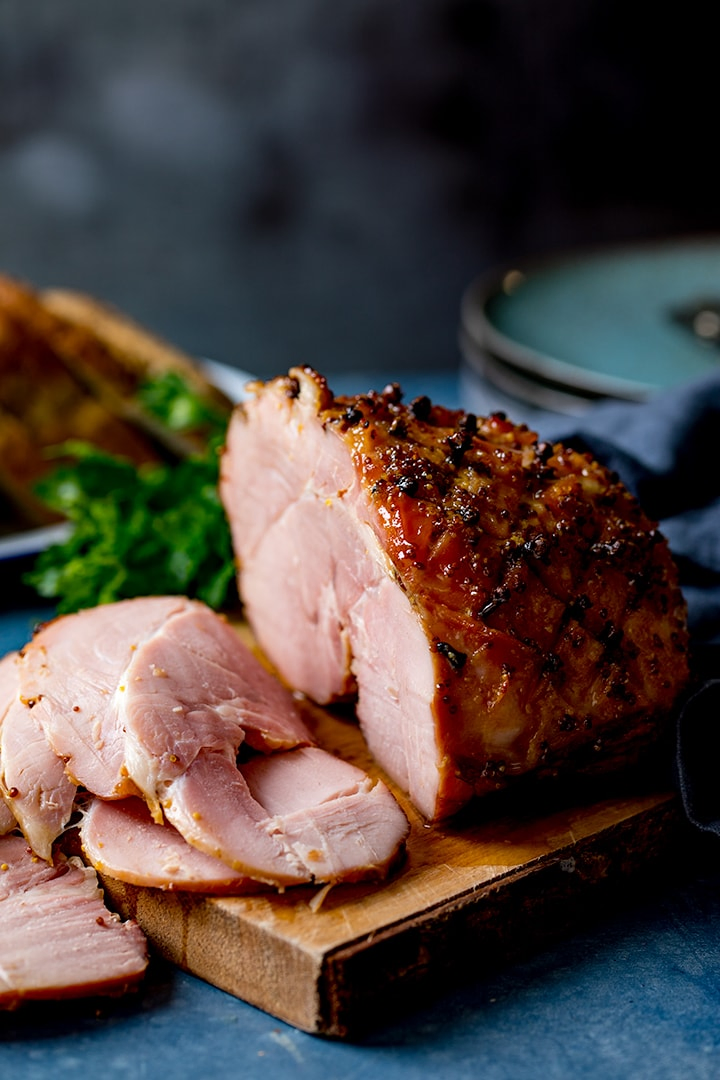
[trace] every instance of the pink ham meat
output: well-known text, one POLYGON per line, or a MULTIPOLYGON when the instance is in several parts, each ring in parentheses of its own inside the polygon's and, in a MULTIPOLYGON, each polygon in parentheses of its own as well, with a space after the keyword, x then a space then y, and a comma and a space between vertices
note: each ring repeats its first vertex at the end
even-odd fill
POLYGON ((138 788, 129 775, 126 764, 126 738, 114 707, 122 678, 135 652, 163 628, 172 616, 182 611, 186 602, 178 597, 160 597, 143 603, 142 610, 132 602, 102 606, 80 614, 56 619, 42 627, 20 654, 19 673, 20 697, 38 720, 53 751, 64 760, 69 775, 79 784, 102 797, 119 798, 138 793, 138 788))
POLYGON ((407 820, 385 783, 372 781, 362 770, 318 748, 302 748, 252 759, 237 769, 225 758, 203 753, 173 785, 167 816, 188 841, 267 884, 290 885, 309 881, 330 882, 383 879, 395 863, 409 831, 407 820))
POLYGON ((79 828, 83 853, 89 863, 100 873, 134 885, 163 889, 215 893, 252 892, 259 884, 234 872, 227 864, 204 853, 188 844, 172 826, 158 824, 153 820, 146 804, 138 798, 110 801, 94 798, 84 812, 79 828))
POLYGON ((119 680, 115 698, 116 717, 124 733, 124 768, 146 800, 158 822, 162 817, 159 799, 171 810, 170 785, 189 770, 200 753, 225 756, 233 768, 238 749, 243 741, 256 750, 276 750, 311 742, 311 737, 299 715, 290 695, 260 664, 228 624, 203 605, 186 600, 184 609, 174 613, 164 624, 161 633, 154 633, 136 649, 119 680))
POLYGON ((292 752, 270 756, 256 756, 241 767, 252 796, 269 812, 273 831, 277 831, 302 864, 320 880, 328 881, 382 878, 390 869, 399 849, 398 841, 405 838, 407 826, 387 786, 374 782, 361 770, 314 747, 305 747, 292 752), (396 840, 388 844, 389 835, 396 840))
POLYGON ((431 821, 453 814, 473 796, 485 794, 529 774, 615 769, 629 763, 667 731, 667 719, 688 678, 686 611, 667 544, 625 488, 588 455, 540 442, 535 434, 498 414, 484 419, 432 405, 425 396, 405 405, 398 387, 350 398, 334 398, 323 378, 309 368, 295 368, 286 376, 250 387, 251 397, 233 412, 222 464, 220 492, 230 521, 245 612, 261 647, 288 684, 321 704, 357 694, 357 714, 371 752, 431 821))
POLYGON ((381 876, 395 860, 408 832, 407 820, 387 788, 381 783, 362 788, 366 778, 361 772, 318 749, 311 763, 297 770, 297 814, 303 801, 319 836, 309 858, 301 841, 295 842, 296 822, 285 836, 283 816, 270 811, 255 799, 235 758, 243 741, 256 753, 297 754, 311 739, 291 696, 241 642, 230 626, 201 603, 180 598, 158 597, 125 601, 63 617, 45 626, 22 652, 18 665, 21 701, 40 720, 48 742, 76 781, 92 793, 109 799, 141 794, 158 824, 167 819, 191 845, 228 865, 235 874, 279 886, 309 881, 381 876), (346 854, 332 850, 349 831, 362 832, 365 815, 372 824, 382 803, 386 830, 368 862, 370 847, 353 843, 346 854), (322 812, 317 811, 312 777, 318 770, 330 777, 322 812))
POLYGON ((34 852, 44 859, 50 860, 53 842, 61 833, 71 818, 77 787, 67 775, 63 760, 55 754, 46 739, 36 712, 23 703, 19 694, 19 675, 16 654, 8 654, 0 663, 0 788, 0 833, 5 833, 19 826, 34 852))
MULTIPOLYGON (((99 872, 129 883, 165 889, 229 894, 252 891, 261 884, 232 870, 224 861, 204 852, 215 842, 219 850, 227 844, 228 822, 235 822, 238 848, 249 847, 247 815, 251 813, 263 836, 278 837, 285 858, 297 865, 301 882, 313 878, 326 881, 361 879, 384 876, 398 853, 395 844, 388 845, 388 820, 404 829, 394 801, 385 785, 374 784, 363 771, 312 746, 268 755, 255 755, 236 770, 221 770, 222 785, 217 789, 218 774, 214 766, 189 772, 182 812, 176 815, 184 833, 200 846, 194 848, 174 826, 156 824, 145 803, 136 798, 112 802, 93 798, 83 814, 79 832, 85 857, 99 872), (208 808, 207 791, 214 792, 211 815, 206 808, 201 815, 192 809, 196 804, 208 808), (238 815, 238 788, 247 809, 238 815)), ((293 884, 292 875, 287 875, 284 883, 293 884)))
POLYGON ((0 837, 0 1008, 14 1008, 24 1000, 61 998, 123 992, 141 980, 147 965, 145 937, 134 922, 122 922, 105 907, 94 871, 73 860, 63 860, 51 865, 33 855, 24 839, 17 836, 0 837))
POLYGON ((9 808, 5 805, 4 801, 0 803, 0 836, 6 835, 17 827, 17 821, 9 808))
POLYGON ((3 721, 9 706, 17 692, 17 684, 15 670, 15 654, 11 653, 0 659, 0 837, 17 828, 17 821, 6 799, 6 792, 2 785, 3 764, 2 753, 2 739, 3 721))

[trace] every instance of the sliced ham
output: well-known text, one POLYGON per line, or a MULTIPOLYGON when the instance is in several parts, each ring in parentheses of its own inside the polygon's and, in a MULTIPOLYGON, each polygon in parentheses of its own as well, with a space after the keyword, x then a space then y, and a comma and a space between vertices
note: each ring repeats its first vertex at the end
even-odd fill
POLYGON ((0 802, 0 836, 6 835, 9 832, 13 831, 17 826, 17 821, 9 808, 4 802, 0 802))
POLYGON ((17 692, 17 684, 15 666, 16 654, 10 653, 0 660, 0 836, 4 835, 17 827, 17 821, 7 801, 6 792, 2 782, 3 771, 2 742, 3 721, 8 708, 17 692))
POLYGON ((21 700, 19 693, 17 654, 10 653, 0 661, 0 771, 0 833, 6 833, 19 826, 35 853, 45 859, 51 859, 52 843, 66 826, 72 814, 77 786, 67 776, 63 760, 56 755, 48 744, 36 713, 21 700))
POLYGON ((254 758, 235 769, 227 758, 215 754, 199 755, 191 767, 170 787, 166 816, 190 842, 260 881, 285 886, 309 881, 328 882, 379 879, 385 876, 397 859, 409 831, 407 819, 384 782, 373 782, 362 770, 318 748, 307 747, 254 758))
POLYGON ((353 880, 384 877, 397 857, 408 831, 407 821, 385 783, 374 782, 360 769, 317 748, 308 747, 272 756, 256 756, 242 766, 242 772, 252 795, 270 816, 270 828, 296 856, 309 874, 321 881, 353 880))
POLYGON ((76 860, 63 860, 51 865, 33 855, 24 839, 16 836, 0 837, 0 1008, 13 1008, 25 1000, 70 997, 122 992, 135 984, 143 977, 147 964, 145 937, 134 922, 123 922, 105 907, 94 870, 83 866, 76 860))
POLYGON ((161 633, 156 633, 136 649, 126 670, 119 677, 115 695, 116 715, 125 737, 124 767, 155 813, 156 820, 160 820, 159 799, 167 800, 167 785, 185 773, 201 752, 225 754, 233 765, 241 741, 260 749, 274 749, 311 742, 311 737, 291 697, 250 652, 229 625, 203 605, 188 601, 185 608, 166 621, 161 633))
POLYGON ((286 376, 251 387, 252 396, 233 413, 222 464, 221 493, 230 521, 246 615, 263 650, 288 684, 322 704, 357 694, 357 714, 373 755, 429 820, 447 817, 471 799, 532 773, 614 768, 630 762, 660 735, 688 675, 685 609, 667 544, 621 483, 585 454, 539 442, 535 434, 498 414, 484 419, 434 406, 424 397, 405 405, 398 387, 351 398, 334 398, 323 378, 308 368, 295 368, 286 376))
POLYGON ((90 864, 100 873, 134 885, 169 890, 177 890, 207 893, 247 893, 257 888, 257 883, 232 871, 227 864, 189 845, 173 826, 155 823, 144 801, 138 798, 110 801, 94 798, 84 811, 79 828, 83 853, 90 864))
MULTIPOLYGON (((295 884, 314 879, 326 881, 381 878, 388 872, 408 829, 388 788, 374 783, 359 769, 316 748, 307 747, 270 755, 257 755, 241 766, 241 773, 227 769, 227 782, 215 790, 218 777, 214 767, 191 769, 188 777, 172 787, 185 787, 185 808, 176 815, 205 851, 188 843, 175 827, 154 823, 146 804, 137 798, 113 802, 93 798, 83 813, 80 830, 83 853, 98 872, 132 884, 163 889, 233 894, 254 891, 260 883, 231 869, 225 861, 204 852, 215 844, 231 860, 234 854, 227 851, 228 837, 237 834, 237 863, 248 862, 249 854, 265 848, 272 853, 272 884, 295 884), (207 806, 206 790, 213 791, 213 816, 193 810, 194 805, 207 806), (257 832, 254 842, 248 839, 247 814, 254 814, 257 832), (280 881, 277 859, 285 858, 289 867, 280 881), (236 831, 228 831, 228 821, 236 822, 236 831)), ((254 865, 260 864, 264 856, 255 854, 254 865)))
POLYGON ((409 829, 405 816, 385 785, 365 784, 365 775, 317 748, 305 767, 296 769, 296 818, 305 806, 309 827, 318 833, 311 860, 305 857, 304 847, 284 834, 283 824, 254 797, 235 758, 243 741, 254 751, 281 757, 312 741, 291 694, 270 674, 227 623, 201 603, 179 598, 140 598, 64 616, 45 626, 23 651, 19 664, 20 696, 28 713, 40 720, 48 742, 76 781, 90 792, 107 799, 140 793, 158 826, 167 819, 193 847, 226 863, 235 874, 279 886, 314 880, 341 880, 382 875, 396 859, 409 829), (354 841, 344 853, 331 850, 351 828, 362 830, 364 814, 374 840, 364 849, 354 841), (324 771, 336 795, 319 813, 313 776, 324 771), (381 837, 374 823, 380 805, 384 807, 386 827, 381 837), (352 799, 338 797, 355 786, 352 799), (367 854, 377 840, 374 861, 367 854), (95 682, 96 663, 101 673, 95 682))
POLYGON ((16 698, 6 712, 0 733, 0 744, 3 790, 6 804, 34 852, 44 859, 51 859, 53 843, 66 827, 72 815, 77 786, 67 775, 63 759, 57 756, 47 742, 43 729, 36 720, 34 712, 16 698))
POLYGON ((23 650, 16 668, 19 689, 3 732, 14 745, 6 754, 6 789, 21 794, 14 812, 23 811, 22 824, 29 842, 44 857, 66 821, 64 812, 77 784, 104 798, 122 798, 142 792, 158 816, 158 786, 169 776, 178 775, 207 739, 236 751, 244 736, 245 721, 254 744, 290 745, 310 738, 289 696, 240 642, 235 632, 204 606, 176 597, 157 597, 102 606, 46 623, 23 650), (18 782, 27 762, 36 762, 31 781, 18 782), (174 619, 183 627, 188 640, 179 644, 174 619), (263 727, 262 693, 268 694, 267 721, 263 727), (204 715, 207 721, 202 731, 199 724, 204 715), (61 805, 64 813, 51 813, 61 805))
POLYGON ((127 774, 125 735, 110 702, 118 692, 120 681, 138 648, 160 630, 174 613, 182 610, 186 601, 177 597, 161 597, 143 601, 142 618, 134 601, 97 607, 88 612, 56 619, 44 625, 22 651, 19 667, 20 697, 34 711, 52 748, 65 762, 69 774, 87 789, 109 799, 137 794, 137 788, 127 774))

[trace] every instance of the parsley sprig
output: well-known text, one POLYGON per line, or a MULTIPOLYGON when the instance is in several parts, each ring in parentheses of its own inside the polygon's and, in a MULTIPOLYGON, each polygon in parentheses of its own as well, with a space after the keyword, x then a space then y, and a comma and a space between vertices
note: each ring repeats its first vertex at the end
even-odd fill
POLYGON ((139 388, 137 397, 140 404, 172 431, 180 432, 198 428, 203 428, 220 436, 224 430, 227 418, 220 410, 201 398, 187 384, 178 372, 169 371, 146 382, 139 388))
MULTIPOLYGON (((217 610, 236 602, 233 554, 228 525, 218 492, 219 460, 226 418, 219 418, 205 452, 174 463, 149 464, 139 467, 82 442, 70 441, 54 449, 64 462, 38 484, 38 495, 70 523, 68 538, 42 552, 24 580, 42 596, 56 601, 59 614, 139 595, 180 594, 198 597, 217 610)), ((170 409, 177 409, 170 394, 166 400, 170 409)), ((183 387, 183 399, 187 401, 187 389, 183 387)))

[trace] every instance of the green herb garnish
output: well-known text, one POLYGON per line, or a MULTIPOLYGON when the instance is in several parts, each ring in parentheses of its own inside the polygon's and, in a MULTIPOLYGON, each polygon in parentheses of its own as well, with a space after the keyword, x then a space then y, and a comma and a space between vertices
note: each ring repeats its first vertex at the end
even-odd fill
POLYGON ((237 601, 232 547, 228 524, 218 493, 219 457, 228 418, 212 414, 180 380, 164 377, 145 388, 143 395, 155 396, 154 412, 177 431, 196 424, 200 418, 214 430, 205 452, 176 462, 138 466, 83 442, 71 441, 53 449, 57 457, 70 458, 38 484, 37 495, 69 522, 69 538, 42 551, 24 581, 44 597, 56 600, 59 614, 141 595, 179 594, 197 597, 216 610, 237 601))
POLYGON ((158 419, 174 432, 180 432, 200 428, 206 429, 213 435, 223 434, 227 420, 227 416, 197 395, 187 384, 179 374, 173 371, 169 371, 141 385, 136 397, 146 411, 158 419))

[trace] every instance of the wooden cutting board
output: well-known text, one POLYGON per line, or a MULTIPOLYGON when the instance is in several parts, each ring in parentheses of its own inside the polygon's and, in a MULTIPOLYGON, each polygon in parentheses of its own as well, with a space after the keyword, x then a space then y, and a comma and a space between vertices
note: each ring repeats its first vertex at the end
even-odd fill
MULTIPOLYGON (((101 875, 109 903, 123 915, 137 920, 156 952, 190 972, 294 1026, 317 1035, 348 1039, 381 1024, 469 977, 474 977, 578 926, 626 890, 629 881, 648 876, 677 852, 688 836, 675 794, 627 780, 614 787, 584 784, 582 795, 548 784, 520 797, 518 793, 482 800, 449 823, 427 826, 408 800, 375 765, 353 717, 304 702, 300 705, 318 744, 388 782, 408 817, 410 829, 405 859, 383 885, 343 885, 326 889, 308 886, 229 897, 208 896, 141 888, 101 875)), ((245 624, 236 625, 247 645, 255 646, 245 624)))
MULTIPOLYGON (((644 790, 636 786, 620 793, 571 797, 551 788, 522 799, 485 800, 454 822, 428 827, 401 794, 395 791, 411 822, 406 859, 384 885, 342 885, 326 890, 308 886, 229 898, 207 897, 141 888, 103 877, 108 900, 125 916, 136 918, 158 953, 208 982, 305 1031, 335 1037, 352 1037, 409 1009, 429 997, 567 931, 607 903, 633 877, 646 875, 675 849, 684 829, 676 797, 668 791, 644 790)), ((356 724, 351 720, 307 704, 307 718, 320 743, 378 776, 356 724)))

